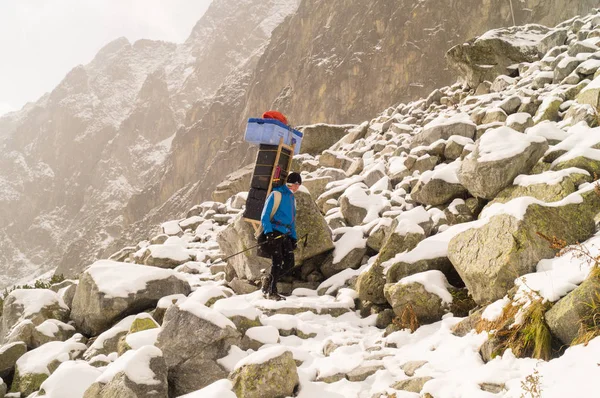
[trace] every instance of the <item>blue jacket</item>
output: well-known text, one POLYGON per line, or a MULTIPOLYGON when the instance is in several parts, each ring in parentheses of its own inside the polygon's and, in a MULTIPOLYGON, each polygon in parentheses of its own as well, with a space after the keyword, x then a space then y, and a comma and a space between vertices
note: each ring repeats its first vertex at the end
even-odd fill
POLYGON ((296 214, 296 210, 294 194, 291 191, 286 185, 281 185, 283 186, 273 188, 273 191, 277 191, 281 193, 281 201, 276 213, 274 215, 272 220, 269 219, 271 213, 274 205, 274 195, 272 192, 267 199, 261 215, 261 222, 265 235, 275 230, 287 235, 294 239, 297 239, 295 222, 296 214))

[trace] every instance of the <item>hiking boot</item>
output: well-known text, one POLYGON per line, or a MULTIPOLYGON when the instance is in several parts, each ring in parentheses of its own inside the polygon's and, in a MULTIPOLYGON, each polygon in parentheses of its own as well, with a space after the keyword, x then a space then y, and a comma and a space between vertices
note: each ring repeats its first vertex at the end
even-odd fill
POLYGON ((267 299, 273 300, 275 301, 279 301, 286 300, 286 298, 277 293, 268 293, 267 295, 267 299))
POLYGON ((269 274, 263 274, 261 277, 261 289, 264 294, 268 294, 270 289, 271 279, 271 275, 269 274))

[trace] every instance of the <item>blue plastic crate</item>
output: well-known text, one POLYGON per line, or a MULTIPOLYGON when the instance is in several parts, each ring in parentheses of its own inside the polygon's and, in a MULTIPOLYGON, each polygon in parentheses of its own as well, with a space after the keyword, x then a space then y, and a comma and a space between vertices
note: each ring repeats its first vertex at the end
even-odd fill
POLYGON ((294 129, 275 119, 271 119, 249 118, 245 134, 245 141, 256 144, 278 145, 282 137, 284 144, 290 146, 295 144, 294 154, 299 154, 303 135, 301 132, 294 129))

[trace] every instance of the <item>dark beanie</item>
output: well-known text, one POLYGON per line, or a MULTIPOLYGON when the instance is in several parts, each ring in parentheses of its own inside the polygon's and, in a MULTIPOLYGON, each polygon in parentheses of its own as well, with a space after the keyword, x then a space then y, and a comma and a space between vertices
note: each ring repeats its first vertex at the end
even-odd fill
POLYGON ((299 173, 293 172, 289 174, 287 178, 287 183, 291 184, 295 184, 296 183, 300 184, 302 183, 302 179, 299 173))

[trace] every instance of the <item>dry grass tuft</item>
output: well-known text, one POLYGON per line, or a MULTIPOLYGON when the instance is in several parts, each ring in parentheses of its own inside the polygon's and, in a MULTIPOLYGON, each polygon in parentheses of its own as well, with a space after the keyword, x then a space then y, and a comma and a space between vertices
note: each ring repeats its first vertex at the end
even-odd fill
POLYGON ((410 329, 412 333, 417 330, 420 325, 417 317, 412 306, 413 305, 408 304, 404 309, 401 315, 393 319, 393 324, 402 329, 410 329))

